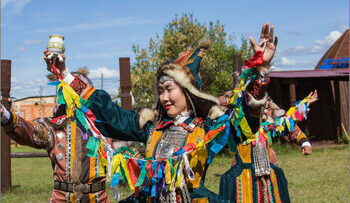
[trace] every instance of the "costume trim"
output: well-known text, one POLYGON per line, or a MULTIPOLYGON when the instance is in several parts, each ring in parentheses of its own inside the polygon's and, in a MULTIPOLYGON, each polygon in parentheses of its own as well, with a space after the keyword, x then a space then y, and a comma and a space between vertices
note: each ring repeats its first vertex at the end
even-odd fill
POLYGON ((258 109, 262 107, 266 104, 267 99, 267 95, 266 91, 262 99, 258 100, 253 97, 247 90, 246 92, 248 96, 249 104, 250 108, 254 109, 254 110, 258 109))
POLYGON ((208 117, 213 120, 217 119, 218 118, 224 114, 225 112, 221 109, 219 105, 214 105, 216 106, 212 106, 210 110, 209 109, 208 117))
MULTIPOLYGON (((158 86, 159 79, 161 75, 167 75, 173 78, 179 85, 180 86, 185 89, 195 97, 197 97, 196 99, 200 100, 201 99, 206 101, 201 103, 200 105, 201 109, 202 107, 201 112, 206 115, 200 115, 203 117, 207 117, 210 109, 213 105, 219 105, 219 101, 215 96, 200 91, 197 87, 195 83, 196 82, 191 79, 191 77, 187 72, 185 68, 179 65, 174 63, 170 63, 163 66, 158 70, 155 81, 155 86, 154 84, 155 90, 155 98, 158 98, 152 107, 155 108, 159 105, 160 105, 158 89, 157 90, 158 86)), ((198 106, 199 105, 196 105, 196 111, 198 106)))
POLYGON ((270 176, 273 187, 273 191, 274 197, 275 202, 278 203, 282 202, 279 194, 278 185, 276 175, 274 170, 272 168, 271 170, 271 174, 270 176))
POLYGON ((5 124, 1 124, 2 127, 5 131, 6 132, 12 131, 14 129, 18 122, 18 118, 16 114, 12 112, 8 112, 10 113, 10 117, 8 122, 5 124))
POLYGON ((87 86, 89 87, 83 91, 82 94, 82 98, 86 100, 93 94, 93 91, 94 93, 96 89, 91 86, 87 86))
POLYGON ((166 74, 174 78, 175 81, 181 86, 185 88, 191 93, 196 96, 202 98, 206 100, 212 101, 218 105, 219 105, 219 102, 217 98, 209 94, 199 91, 192 82, 192 81, 188 74, 184 71, 183 67, 180 66, 175 64, 172 64, 171 68, 165 69, 162 71, 166 74))
POLYGON ((71 183, 71 155, 70 157, 71 151, 71 124, 69 121, 67 124, 67 131, 66 136, 67 146, 68 146, 66 150, 67 150, 66 155, 66 161, 67 159, 66 166, 66 173, 67 183, 71 183))
POLYGON ((155 122, 156 119, 158 115, 158 112, 155 110, 148 109, 146 108, 147 109, 142 109, 139 114, 139 125, 141 129, 143 128, 148 121, 155 122))

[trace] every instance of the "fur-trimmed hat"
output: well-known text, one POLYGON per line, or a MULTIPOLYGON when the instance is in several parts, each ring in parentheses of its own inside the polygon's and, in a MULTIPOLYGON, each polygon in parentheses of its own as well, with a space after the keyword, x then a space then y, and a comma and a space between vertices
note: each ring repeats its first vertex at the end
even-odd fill
POLYGON ((199 73, 200 69, 200 64, 205 49, 209 48, 210 44, 210 40, 201 40, 198 48, 185 52, 181 53, 179 59, 174 63, 168 63, 164 65, 159 68, 156 74, 155 83, 155 87, 156 101, 153 107, 156 108, 160 108, 161 106, 159 99, 158 86, 161 76, 169 76, 174 79, 174 81, 183 88, 190 98, 192 105, 194 106, 196 115, 206 118, 207 117, 213 117, 210 115, 215 115, 213 119, 215 119, 218 115, 220 116, 224 112, 218 112, 219 108, 213 107, 219 104, 218 100, 215 96, 205 93, 201 91, 201 81, 199 73))

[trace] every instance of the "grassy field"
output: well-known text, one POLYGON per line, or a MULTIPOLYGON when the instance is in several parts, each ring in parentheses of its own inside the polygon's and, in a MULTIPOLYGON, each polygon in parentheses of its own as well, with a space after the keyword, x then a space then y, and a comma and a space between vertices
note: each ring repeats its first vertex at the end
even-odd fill
MULTIPOLYGON (((349 145, 338 145, 314 147, 312 156, 303 156, 298 148, 287 145, 275 145, 274 148, 276 152, 280 167, 284 170, 289 186, 290 197, 292 202, 349 202, 349 145)), ((12 190, 1 196, 1 202, 36 202, 48 202, 53 187, 52 170, 49 158, 14 158, 11 159, 12 171, 12 190)), ((208 171, 206 182, 206 187, 214 192, 218 193, 219 187, 220 175, 230 168, 231 157, 227 155, 220 155, 213 162, 208 171)), ((39 151, 26 147, 12 148, 12 152, 18 152, 39 151)), ((125 197, 132 193, 127 187, 120 186, 121 197, 125 197)), ((110 198, 113 193, 109 190, 110 198)))

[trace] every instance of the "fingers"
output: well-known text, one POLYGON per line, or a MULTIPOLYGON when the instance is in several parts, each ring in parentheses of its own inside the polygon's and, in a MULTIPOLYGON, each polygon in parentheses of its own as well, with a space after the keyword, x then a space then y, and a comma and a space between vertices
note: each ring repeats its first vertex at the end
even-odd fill
POLYGON ((315 90, 314 93, 315 98, 318 100, 318 97, 317 90, 315 90))
POLYGON ((251 45, 255 52, 257 50, 258 46, 255 41, 252 37, 248 37, 248 38, 250 41, 251 45))
POLYGON ((265 23, 264 26, 265 24, 264 34, 264 38, 267 39, 269 38, 269 23, 265 23))
POLYGON ((306 146, 302 148, 302 154, 305 155, 311 155, 312 153, 312 148, 308 146, 306 146))
POLYGON ((274 46, 277 47, 278 42, 278 38, 276 34, 275 37, 274 46))
POLYGON ((64 54, 60 54, 63 59, 63 61, 65 61, 65 57, 66 58, 64 54))
POLYGON ((274 34, 274 27, 272 24, 271 26, 269 34, 268 32, 269 36, 268 34, 269 37, 268 38, 269 42, 273 42, 274 34))
POLYGON ((262 29, 260 37, 260 41, 263 39, 268 38, 269 27, 269 23, 264 23, 264 26, 263 24, 262 29))

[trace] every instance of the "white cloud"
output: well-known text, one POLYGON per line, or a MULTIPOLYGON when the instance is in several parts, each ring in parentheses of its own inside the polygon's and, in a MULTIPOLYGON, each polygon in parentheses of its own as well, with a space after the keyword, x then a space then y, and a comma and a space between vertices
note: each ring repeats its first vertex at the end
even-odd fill
POLYGON ((15 77, 11 76, 11 83, 17 83, 21 81, 19 80, 15 77))
MULTIPOLYGON (((127 56, 133 55, 131 51, 122 51, 120 52, 105 52, 97 53, 79 54, 70 58, 75 59, 84 59, 88 58, 89 59, 94 58, 113 57, 118 58, 116 57, 127 56)), ((115 48, 118 49, 120 48, 115 48)))
POLYGON ((285 49, 278 52, 280 56, 296 56, 312 54, 321 54, 325 52, 342 34, 338 31, 334 30, 336 31, 331 31, 328 36, 327 36, 322 39, 318 39, 314 40, 314 43, 311 47, 307 47, 303 45, 297 45, 297 46, 285 49))
POLYGON ((134 24, 132 25, 136 25, 149 24, 152 22, 150 20, 142 19, 138 19, 134 17, 126 17, 122 18, 117 18, 99 21, 96 21, 92 22, 92 21, 71 25, 60 27, 57 26, 53 28, 42 29, 33 32, 53 32, 51 31, 58 32, 63 32, 70 31, 68 32, 78 31, 82 31, 99 29, 116 27, 121 26, 134 24))
POLYGON ((26 40, 22 42, 21 43, 19 46, 19 52, 24 52, 26 50, 26 46, 34 45, 39 44, 40 44, 44 41, 40 40, 26 40))
POLYGON ((2 9, 6 8, 8 13, 12 14, 16 14, 21 13, 21 12, 27 4, 28 4, 33 0, 2 0, 1 3, 1 9, 2 9))
POLYGON ((305 59, 303 60, 292 59, 282 56, 284 57, 276 57, 276 62, 273 67, 275 71, 280 70, 284 69, 283 68, 287 67, 296 68, 294 67, 306 68, 313 67, 316 63, 316 62, 310 59, 306 60, 305 59), (281 68, 282 66, 282 69, 281 68))
POLYGON ((98 58, 105 57, 116 56, 116 54, 111 52, 103 52, 101 53, 82 54, 79 54, 75 56, 72 56, 72 58, 77 59, 92 58, 98 58))
POLYGON ((23 45, 28 45, 39 44, 43 42, 42 40, 26 40, 21 43, 23 45))
POLYGON ((289 59, 285 57, 281 57, 280 60, 280 65, 285 66, 292 66, 296 64, 295 61, 289 59))
POLYGON ((312 48, 312 52, 322 52, 324 51, 332 45, 341 35, 342 34, 338 31, 331 31, 330 34, 323 39, 322 40, 318 39, 317 39, 314 41, 315 43, 313 47, 312 48))
POLYGON ((15 86, 10 88, 12 89, 10 90, 21 90, 22 88, 22 86, 15 86))
POLYGON ((105 67, 100 67, 96 69, 91 69, 90 68, 88 77, 92 79, 95 78, 101 78, 101 74, 103 74, 103 78, 119 78, 119 72, 115 69, 109 69, 105 67))

